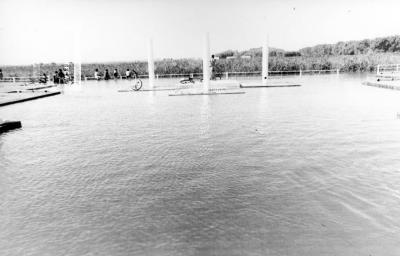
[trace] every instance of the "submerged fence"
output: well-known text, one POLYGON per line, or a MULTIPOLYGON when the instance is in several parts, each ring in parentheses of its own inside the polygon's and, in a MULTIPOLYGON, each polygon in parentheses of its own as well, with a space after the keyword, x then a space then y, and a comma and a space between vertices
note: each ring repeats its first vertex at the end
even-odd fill
MULTIPOLYGON (((306 70, 284 71, 268 71, 269 76, 276 78, 288 76, 298 76, 307 75, 330 74, 334 73, 339 74, 341 70, 337 69, 332 69, 328 70, 306 70)), ((262 71, 255 71, 253 72, 223 72, 215 73, 216 78, 223 79, 227 79, 248 78, 261 76, 262 71)), ((38 81, 40 77, 39 76, 21 77, 16 77, 3 77, 0 82, 31 82, 38 81)), ((203 73, 177 74, 155 74, 155 79, 166 78, 182 78, 191 76, 194 77, 202 77, 203 73)), ((82 76, 82 80, 96 80, 94 77, 82 76)), ((144 74, 142 75, 137 75, 141 78, 148 78, 148 74, 144 74)), ((126 76, 119 76, 118 80, 119 79, 126 79, 126 76)), ((49 76, 49 81, 52 80, 49 76)), ((111 78, 112 81, 115 78, 111 78)))
POLYGON ((378 65, 377 67, 377 71, 376 75, 379 77, 396 78, 396 79, 400 77, 400 64, 386 64, 382 65, 378 65))

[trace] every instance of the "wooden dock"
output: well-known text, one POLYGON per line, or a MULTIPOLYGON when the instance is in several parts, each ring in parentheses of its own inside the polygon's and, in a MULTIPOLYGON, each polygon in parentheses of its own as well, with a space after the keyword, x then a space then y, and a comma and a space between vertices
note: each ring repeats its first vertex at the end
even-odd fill
POLYGON ((400 82, 398 81, 366 81, 362 83, 364 85, 381 88, 396 90, 400 90, 400 82))
POLYGON ((171 96, 190 96, 209 95, 224 95, 241 94, 245 94, 245 92, 241 91, 228 91, 222 90, 220 91, 211 91, 205 92, 199 91, 195 92, 191 91, 192 92, 183 91, 170 94, 168 95, 171 96))
POLYGON ((117 91, 119 92, 142 92, 159 91, 171 91, 179 89, 180 88, 155 88, 151 89, 143 89, 137 90, 127 89, 123 89, 117 91))
POLYGON ((61 93, 60 91, 53 92, 49 92, 45 91, 47 92, 43 92, 17 93, 4 93, 0 94, 0 107, 18 103, 34 100, 38 99, 52 96, 57 95, 61 93))
POLYGON ((11 130, 17 129, 22 127, 22 125, 20 121, 1 121, 0 119, 0 134, 11 130))
POLYGON ((297 87, 301 86, 301 84, 285 82, 269 82, 265 85, 264 85, 260 83, 246 83, 240 84, 240 88, 272 88, 291 87, 297 87))

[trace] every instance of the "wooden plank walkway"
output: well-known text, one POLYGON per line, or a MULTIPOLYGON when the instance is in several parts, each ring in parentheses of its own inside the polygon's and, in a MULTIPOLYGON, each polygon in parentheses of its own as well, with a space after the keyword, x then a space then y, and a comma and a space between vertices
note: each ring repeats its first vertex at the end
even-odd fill
POLYGON ((34 100, 36 99, 48 97, 56 95, 61 94, 60 90, 55 92, 49 92, 21 93, 4 93, 0 94, 0 107, 18 103, 34 100))
POLYGON ((207 95, 221 95, 238 94, 245 94, 245 92, 241 91, 211 91, 207 92, 181 92, 170 94, 168 95, 171 96, 190 96, 207 95))
POLYGON ((400 90, 400 82, 398 81, 367 81, 362 83, 364 84, 364 85, 376 87, 381 88, 396 90, 400 90))
POLYGON ((17 129, 22 127, 22 125, 20 121, 1 121, 0 119, 0 134, 11 130, 17 129))
POLYGON ((301 84, 293 83, 289 83, 281 82, 279 83, 269 83, 266 85, 261 84, 260 82, 259 84, 253 83, 246 83, 240 84, 240 88, 270 88, 287 87, 297 87, 301 86, 301 84))

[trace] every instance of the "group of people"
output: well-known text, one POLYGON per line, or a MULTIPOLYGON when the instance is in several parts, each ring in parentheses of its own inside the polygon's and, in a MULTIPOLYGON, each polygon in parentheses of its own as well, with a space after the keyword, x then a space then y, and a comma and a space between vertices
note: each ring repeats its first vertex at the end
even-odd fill
POLYGON ((63 69, 60 69, 54 73, 53 78, 54 84, 63 84, 69 82, 71 78, 70 76, 69 69, 68 67, 64 67, 63 69))
MULTIPOLYGON (((105 69, 105 71, 104 75, 101 74, 98 69, 95 69, 94 76, 95 80, 99 80, 103 79, 105 80, 109 80, 112 78, 108 69, 105 69)), ((124 78, 128 79, 137 77, 137 73, 133 70, 127 69, 125 73, 125 77, 124 78)), ((122 78, 117 69, 114 69, 113 74, 113 78, 116 79, 122 78)))
MULTIPOLYGON (((54 84, 64 84, 70 81, 71 77, 69 71, 69 67, 65 67, 62 69, 60 69, 54 73, 53 78, 54 84)), ((221 79, 221 75, 216 64, 216 59, 213 54, 212 56, 210 65, 211 69, 211 79, 215 79, 219 76, 221 79)), ((98 69, 95 69, 94 76, 95 79, 98 80, 104 79, 105 80, 110 80, 112 77, 108 69, 105 69, 104 75, 101 74, 98 69)), ((129 79, 138 77, 137 73, 133 70, 127 69, 123 78, 129 79)), ((46 73, 43 73, 39 79, 39 83, 48 83, 49 79, 46 73)), ((114 69, 113 74, 113 78, 116 79, 122 78, 117 69, 114 69)), ((0 69, 0 81, 3 77, 2 69, 0 69)), ((189 80, 193 79, 191 76, 189 80)))

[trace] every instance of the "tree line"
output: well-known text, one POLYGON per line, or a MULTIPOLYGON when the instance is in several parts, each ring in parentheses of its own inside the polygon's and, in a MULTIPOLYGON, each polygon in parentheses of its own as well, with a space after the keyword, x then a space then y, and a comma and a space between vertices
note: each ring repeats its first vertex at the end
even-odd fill
MULTIPOLYGON (((326 44, 303 48, 298 51, 286 51, 276 48, 269 48, 269 70, 276 71, 321 70, 339 69, 343 72, 370 71, 374 71, 378 64, 387 64, 400 63, 400 36, 387 37, 355 41, 339 42, 335 44, 326 44)), ((229 50, 214 54, 219 58, 216 63, 216 72, 257 72, 261 70, 262 47, 241 51, 229 50)), ((155 73, 160 75, 167 74, 177 74, 202 73, 202 60, 194 58, 176 59, 169 58, 155 61, 155 73)), ((134 62, 92 63, 83 63, 81 71, 83 77, 93 77, 94 69, 99 69, 101 76, 107 68, 111 73, 116 68, 122 75, 127 69, 134 70, 140 75, 147 75, 147 62, 143 61, 136 61, 134 62)), ((45 73, 51 76, 57 70, 64 67, 65 64, 49 63, 51 64, 41 64, 22 66, 2 66, 4 76, 28 77, 37 75, 40 73, 45 73)), ((71 73, 73 69, 73 64, 69 62, 71 73)))

